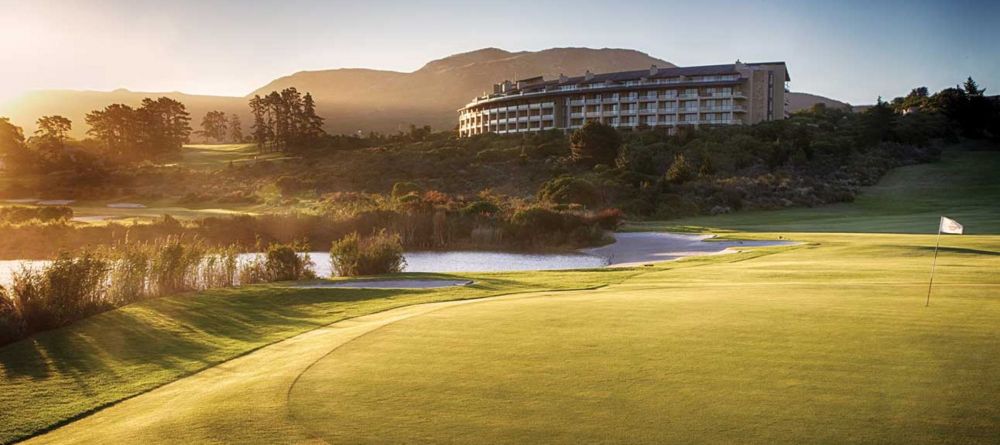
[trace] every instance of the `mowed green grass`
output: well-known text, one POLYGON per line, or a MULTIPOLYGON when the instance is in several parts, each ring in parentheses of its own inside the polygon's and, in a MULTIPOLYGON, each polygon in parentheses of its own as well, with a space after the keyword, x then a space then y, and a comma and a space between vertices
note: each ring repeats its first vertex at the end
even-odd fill
POLYGON ((231 163, 237 165, 258 160, 268 160, 287 159, 286 155, 279 153, 270 153, 260 154, 256 144, 205 144, 201 145, 187 145, 182 148, 180 164, 190 168, 219 168, 231 163))
POLYGON ((347 343, 306 370, 289 392, 291 417, 314 436, 331 443, 995 443, 1000 436, 1000 236, 950 237, 944 242, 931 307, 923 307, 933 245, 933 236, 800 234, 811 244, 740 261, 693 260, 699 267, 659 269, 600 290, 463 305, 400 321, 347 343))
MULTIPOLYGON (((137 304, 0 350, 0 443, 27 436, 122 399, 135 397, 32 440, 41 443, 265 443, 325 440, 334 443, 518 442, 605 443, 721 442, 796 442, 993 443, 1000 434, 1000 373, 997 362, 1000 351, 1000 236, 944 236, 932 306, 923 308, 934 236, 918 235, 733 232, 728 236, 795 239, 805 244, 723 256, 705 257, 631 270, 480 275, 474 288, 418 291, 302 290, 265 286, 176 297, 137 304), (523 295, 444 308, 385 323, 352 339, 331 343, 324 334, 350 330, 350 324, 316 328, 354 316, 420 303, 554 289, 593 288, 601 289, 523 295)), ((802 223, 796 210, 770 213, 768 223, 823 232, 828 220, 802 223)), ((966 205, 969 215, 993 213, 996 203, 986 195, 966 205)), ((927 217, 915 203, 911 215, 898 208, 900 221, 923 222, 927 217)), ((984 225, 956 215, 972 233, 984 225)), ((944 174, 969 165, 945 162, 944 174)), ((906 199, 922 198, 899 183, 906 199)), ((877 205, 858 216, 879 216, 877 205)))
POLYGON ((968 234, 1000 234, 1000 149, 986 145, 967 145, 954 146, 944 151, 940 162, 903 167, 891 171, 875 186, 864 189, 854 202, 813 208, 802 208, 772 211, 739 212, 720 216, 687 218, 663 222, 636 223, 629 225, 628 230, 703 230, 709 228, 751 231, 926 233, 936 233, 939 216, 949 216, 965 224, 968 234))
POLYGON ((464 275, 460 278, 476 280, 473 286, 435 290, 294 289, 281 284, 209 291, 142 302, 92 317, 64 328, 40 334, 0 348, 0 434, 0 444, 30 436, 113 403, 226 361, 267 345, 337 321, 398 307, 428 302, 488 297, 492 295, 553 289, 570 289, 604 285, 621 280, 633 272, 622 270, 596 270, 508 274, 464 275))

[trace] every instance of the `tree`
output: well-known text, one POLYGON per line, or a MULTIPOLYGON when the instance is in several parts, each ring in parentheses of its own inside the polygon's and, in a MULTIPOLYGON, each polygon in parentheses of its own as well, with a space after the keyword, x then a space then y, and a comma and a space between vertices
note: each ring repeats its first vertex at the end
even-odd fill
POLYGON ((570 139, 572 157, 575 161, 591 164, 601 164, 612 165, 616 157, 621 141, 619 134, 615 128, 596 121, 588 121, 579 129, 573 132, 570 139))
POLYGON ((276 150, 282 151, 301 148, 314 144, 325 134, 322 129, 323 120, 315 112, 315 104, 310 93, 303 96, 294 88, 287 88, 279 92, 275 90, 263 97, 257 95, 250 100, 251 112, 254 118, 253 136, 261 151, 276 150))
POLYGON ((140 136, 140 123, 137 117, 137 111, 128 105, 120 104, 112 104, 101 110, 92 111, 85 116, 85 122, 91 127, 86 133, 101 142, 107 155, 118 158, 135 157, 133 153, 128 152, 130 147, 134 150, 138 144, 142 142, 140 136))
POLYGON ((57 115, 43 116, 37 120, 37 125, 38 129, 35 132, 36 136, 51 140, 56 141, 61 145, 66 140, 68 132, 72 129, 72 123, 70 119, 57 115))
POLYGON ((107 155, 126 160, 140 160, 178 152, 183 144, 187 142, 191 131, 188 123, 190 119, 184 105, 180 102, 164 97, 154 100, 149 98, 143 99, 141 108, 135 109, 125 104, 114 104, 87 114, 85 119, 90 128, 87 133, 103 145, 107 155))
POLYGON ((147 98, 142 101, 142 106, 139 110, 141 117, 145 134, 147 148, 152 155, 179 152, 184 143, 188 143, 191 130, 189 125, 190 119, 189 114, 181 102, 165 97, 161 97, 155 100, 147 98))
POLYGON ((965 92, 967 96, 972 97, 982 96, 986 89, 979 89, 978 84, 969 76, 963 84, 962 88, 965 92))
POLYGON ((4 117, 0 117, 0 166, 8 170, 24 166, 29 157, 29 154, 26 148, 23 130, 19 127, 12 124, 8 118, 4 117))
POLYGON ((229 139, 231 143, 238 143, 242 142, 244 138, 240 119, 237 114, 232 114, 229 119, 230 131, 229 139))
POLYGON ((270 142, 272 138, 272 133, 268 112, 268 108, 263 98, 259 95, 255 95, 249 102, 250 107, 254 120, 252 127, 252 134, 254 141, 258 146, 259 151, 263 152, 267 151, 270 142))
POLYGON ((202 119, 201 125, 202 129, 199 133, 205 136, 211 138, 217 142, 221 142, 227 137, 228 123, 226 114, 220 111, 208 111, 202 119))
POLYGON ((311 94, 307 92, 303 98, 303 104, 302 119, 300 131, 306 144, 314 144, 320 140, 320 138, 326 134, 323 128, 324 119, 316 114, 315 103, 311 94))
POLYGON ((35 137, 31 139, 30 144, 45 160, 52 162, 58 162, 63 156, 65 152, 65 141, 67 138, 67 133, 71 130, 72 124, 70 120, 62 116, 55 115, 51 116, 44 116, 36 121, 38 129, 35 132, 35 137))

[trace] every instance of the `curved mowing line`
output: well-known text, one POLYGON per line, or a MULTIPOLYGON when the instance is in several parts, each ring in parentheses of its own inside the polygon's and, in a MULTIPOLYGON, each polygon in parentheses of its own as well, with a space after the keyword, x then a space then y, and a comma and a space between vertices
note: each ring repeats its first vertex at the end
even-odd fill
MULTIPOLYGON (((430 312, 458 305, 485 302, 496 299, 524 294, 554 294, 576 291, 589 291, 624 283, 638 276, 656 272, 663 272, 676 268, 698 267, 722 263, 739 262, 790 250, 798 246, 784 246, 779 249, 767 248, 742 251, 737 255, 722 257, 715 257, 710 261, 696 261, 706 257, 689 257, 681 259, 696 259, 692 262, 669 261, 661 264, 671 264, 667 267, 650 268, 632 267, 635 273, 626 276, 617 282, 572 289, 526 290, 463 299, 445 300, 427 303, 411 303, 344 318, 331 323, 316 326, 310 329, 247 350, 215 363, 207 364, 203 367, 183 374, 174 379, 157 384, 136 393, 94 407, 69 416, 21 437, 15 438, 6 443, 10 444, 19 443, 53 431, 72 423, 91 416, 121 403, 138 397, 234 360, 244 357, 267 347, 340 323, 371 315, 375 315, 394 310, 429 304, 443 304, 442 308, 435 309, 430 312)), ((286 410, 291 390, 304 372, 319 362, 322 358, 310 364, 304 371, 298 374, 286 394, 286 410)), ((328 352, 324 358, 336 350, 339 346, 328 352)), ((288 419, 294 419, 289 412, 288 419)), ((403 319, 387 323, 392 324, 403 319)), ((532 298, 526 295, 523 298, 532 298)))
MULTIPOLYGON (((299 425, 306 435, 314 439, 323 441, 322 437, 317 437, 310 429, 300 424, 291 411, 291 396, 292 392, 305 373, 343 347, 391 325, 439 311, 472 304, 490 303, 498 300, 509 301, 514 301, 522 299, 539 298, 570 292, 586 292, 621 285, 639 276, 656 272, 662 272, 670 269, 650 269, 636 268, 636 273, 628 276, 617 283, 610 283, 574 289, 562 289, 543 291, 525 291, 464 300, 456 300, 410 305, 388 310, 400 309, 407 307, 426 305, 440 304, 441 307, 383 324, 336 346, 311 363, 295 376, 286 393, 285 407, 287 420, 294 424, 299 425)), ((752 254, 745 258, 732 258, 732 261, 722 261, 725 263, 740 262, 781 252, 779 251, 752 251, 752 254)), ((698 267, 716 264, 716 262, 709 262, 701 264, 693 264, 687 267, 698 267)), ((751 253, 751 251, 743 251, 738 253, 751 253)))
MULTIPOLYGON (((515 301, 520 299, 539 298, 567 292, 584 292, 596 290, 611 286, 611 283, 581 288, 543 291, 534 291, 518 292, 464 300, 456 300, 428 303, 423 303, 395 308, 389 310, 408 308, 425 305, 441 304, 441 307, 385 323, 336 346, 308 365, 296 375, 286 392, 285 408, 286 412, 286 419, 295 424, 300 426, 310 438, 323 441, 322 437, 317 437, 310 429, 303 426, 296 420, 290 409, 292 392, 304 374, 320 362, 324 360, 343 347, 394 324, 439 311, 467 305, 493 302, 497 300, 510 301, 515 301)), ((625 278, 622 283, 634 277, 648 272, 641 272, 625 278)))

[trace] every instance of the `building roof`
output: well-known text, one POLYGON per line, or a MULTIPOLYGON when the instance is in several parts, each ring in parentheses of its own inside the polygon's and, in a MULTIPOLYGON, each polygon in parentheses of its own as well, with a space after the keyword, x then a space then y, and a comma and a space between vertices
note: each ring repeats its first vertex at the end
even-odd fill
MULTIPOLYGON (((525 88, 534 88, 541 86, 584 84, 607 82, 623 82, 644 79, 672 78, 682 76, 724 75, 738 72, 735 64, 723 64, 721 65, 713 65, 686 67, 657 68, 655 74, 649 69, 598 74, 593 74, 589 79, 585 76, 570 77, 560 80, 555 79, 547 81, 542 81, 542 77, 536 77, 518 82, 530 82, 525 88)), ((746 63, 747 66, 774 65, 785 65, 785 62, 767 62, 763 63, 746 63)), ((786 81, 791 81, 786 67, 786 81)))
MULTIPOLYGON (((541 76, 537 76, 519 80, 510 85, 514 90, 476 98, 476 102, 484 100, 501 99, 514 94, 543 92, 551 88, 572 85, 609 84, 620 84, 631 81, 663 79, 668 78, 723 75, 740 73, 737 63, 749 67, 772 65, 786 65, 782 62, 742 63, 738 62, 731 64, 661 68, 653 66, 648 69, 596 74, 588 72, 587 75, 570 77, 561 76, 557 79, 546 80, 541 76)), ((785 81, 790 81, 790 77, 786 66, 785 71, 785 81)))

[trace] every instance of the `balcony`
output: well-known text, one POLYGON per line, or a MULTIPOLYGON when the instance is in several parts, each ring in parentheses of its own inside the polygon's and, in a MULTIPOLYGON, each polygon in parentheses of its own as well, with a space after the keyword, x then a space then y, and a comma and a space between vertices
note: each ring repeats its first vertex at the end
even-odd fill
POLYGON ((572 100, 568 103, 572 106, 580 106, 585 105, 585 101, 583 100, 572 100))
POLYGON ((673 107, 671 108, 660 108, 658 111, 661 113, 666 113, 673 114, 678 112, 680 108, 673 107))
POLYGON ((627 115, 632 115, 636 114, 636 109, 622 109, 620 113, 620 114, 627 115))
POLYGON ((601 100, 599 99, 589 99, 587 100, 586 101, 586 105, 597 105, 601 104, 601 100))
POLYGON ((615 116, 619 113, 615 110, 611 110, 609 111, 603 111, 602 114, 604 116, 615 116))
POLYGON ((582 112, 577 112, 573 113, 570 113, 570 117, 573 118, 580 118, 584 117, 584 113, 582 112))
POLYGON ((587 112, 585 117, 592 118, 600 117, 601 113, 599 112, 587 112))

